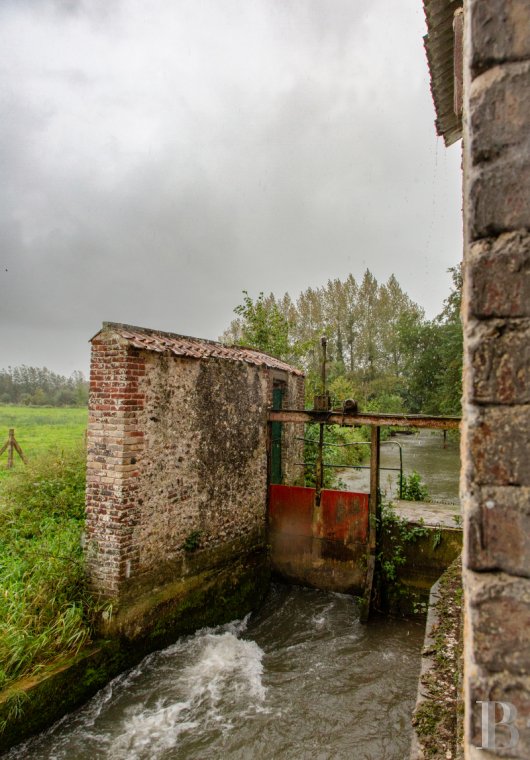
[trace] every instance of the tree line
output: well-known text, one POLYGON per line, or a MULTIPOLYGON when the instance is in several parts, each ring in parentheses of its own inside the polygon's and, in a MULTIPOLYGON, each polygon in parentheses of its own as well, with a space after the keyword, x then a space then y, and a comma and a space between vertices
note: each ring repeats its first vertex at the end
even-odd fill
POLYGON ((461 411, 462 369, 462 328, 460 319, 461 275, 459 268, 453 268, 451 290, 439 315, 431 320, 426 319, 424 310, 405 293, 393 275, 384 283, 379 283, 368 269, 359 283, 351 274, 345 280, 335 279, 318 288, 308 288, 294 301, 288 293, 280 297, 261 293, 255 300, 244 290, 243 302, 234 309, 236 317, 220 338, 223 342, 257 348, 303 369, 306 374, 307 403, 311 404, 314 393, 320 390, 321 335, 327 335, 329 389, 336 404, 349 397, 358 400, 365 411, 459 415, 461 411))
POLYGON ((43 368, 22 365, 17 367, 0 370, 0 403, 43 406, 85 406, 88 402, 88 383, 81 371, 74 371, 69 377, 54 373, 45 367, 43 368))

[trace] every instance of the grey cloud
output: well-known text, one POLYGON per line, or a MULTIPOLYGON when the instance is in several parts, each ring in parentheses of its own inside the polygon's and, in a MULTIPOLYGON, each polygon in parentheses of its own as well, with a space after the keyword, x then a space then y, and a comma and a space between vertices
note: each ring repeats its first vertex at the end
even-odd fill
POLYGON ((394 272, 405 289, 432 313, 438 311, 450 284, 445 269, 460 259, 459 148, 447 152, 436 144, 417 1, 397 6, 389 0, 353 3, 340 0, 292 0, 283 3, 205 0, 173 4, 132 0, 127 3, 6 3, 0 9, 0 22, 10 39, 6 66, 0 70, 0 203, 0 254, 9 271, 0 270, 0 366, 21 361, 36 364, 46 345, 51 366, 60 370, 76 360, 86 369, 86 341, 105 318, 216 338, 228 323, 244 289, 296 293, 336 276, 361 275, 366 265, 382 280, 394 272))

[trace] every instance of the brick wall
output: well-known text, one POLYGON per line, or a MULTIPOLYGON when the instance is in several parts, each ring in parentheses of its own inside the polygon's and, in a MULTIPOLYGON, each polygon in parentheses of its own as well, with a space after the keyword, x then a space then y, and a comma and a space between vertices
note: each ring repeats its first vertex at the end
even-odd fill
POLYGON ((526 0, 468 0, 465 4, 464 203, 465 263, 463 316, 465 337, 463 461, 462 484, 465 520, 464 578, 466 605, 465 658, 466 728, 466 758, 512 757, 521 759, 530 757, 530 393, 529 389, 530 329, 530 3, 526 0), (512 703, 518 711, 516 726, 520 738, 512 749, 498 749, 511 741, 509 729, 497 728, 497 750, 481 750, 482 738, 481 706, 476 701, 503 701, 512 703))
POLYGON ((137 513, 138 463, 143 447, 143 434, 138 425, 138 415, 144 404, 144 395, 140 385, 145 373, 145 359, 118 336, 101 334, 92 341, 89 413, 87 440, 88 452, 87 462, 86 529, 88 561, 94 586, 105 595, 115 596, 120 585, 129 574, 134 557, 134 549, 131 539, 137 513))
MULTIPOLYGON (((267 474, 267 409, 272 401, 273 372, 265 367, 227 359, 178 357, 132 347, 125 339, 108 327, 93 339, 89 412, 87 494, 87 551, 93 586, 107 596, 121 598, 174 579, 182 572, 186 541, 195 534, 201 550, 207 550, 265 531, 267 474)), ((296 405, 303 390, 303 379, 285 372, 288 401, 296 405)), ((286 471, 291 473, 294 450, 285 454, 286 471)))

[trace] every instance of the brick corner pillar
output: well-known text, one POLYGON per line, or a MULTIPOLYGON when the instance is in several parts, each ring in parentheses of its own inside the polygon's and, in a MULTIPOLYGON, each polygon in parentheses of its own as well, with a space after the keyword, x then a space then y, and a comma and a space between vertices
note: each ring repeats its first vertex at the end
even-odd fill
POLYGON ((144 442, 139 423, 140 414, 144 406, 144 395, 140 388, 141 380, 145 373, 145 361, 140 352, 129 345, 126 340, 105 326, 92 340, 87 448, 86 531, 87 564, 93 590, 108 598, 118 599, 124 583, 134 573, 138 560, 138 551, 133 542, 133 533, 137 518, 138 505, 136 501, 137 485, 144 442))
POLYGON ((530 2, 526 0, 465 0, 464 95, 464 287, 463 310, 464 338, 464 381, 461 491, 464 511, 464 577, 465 599, 464 682, 466 706, 465 758, 530 758, 530 388, 530 56, 530 2))

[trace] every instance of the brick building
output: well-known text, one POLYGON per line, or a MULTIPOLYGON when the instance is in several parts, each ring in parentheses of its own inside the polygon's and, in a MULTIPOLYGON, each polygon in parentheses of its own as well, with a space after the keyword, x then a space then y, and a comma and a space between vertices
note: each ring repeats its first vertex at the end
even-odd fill
MULTIPOLYGON (((172 597, 171 584, 230 562, 230 557, 266 555, 265 533, 268 474, 268 440, 267 411, 274 399, 285 406, 303 407, 304 379, 300 371, 259 351, 113 323, 104 323, 103 328, 92 340, 88 440, 87 501, 87 552, 93 586, 123 609, 152 591, 167 588, 165 603, 172 597)), ((282 431, 281 461, 274 463, 281 482, 292 482, 296 476, 293 462, 301 460, 300 443, 294 437, 301 432, 290 426, 282 431)))

